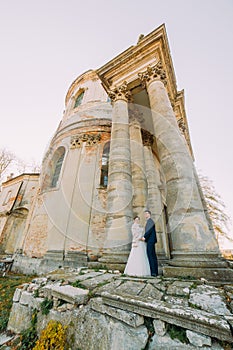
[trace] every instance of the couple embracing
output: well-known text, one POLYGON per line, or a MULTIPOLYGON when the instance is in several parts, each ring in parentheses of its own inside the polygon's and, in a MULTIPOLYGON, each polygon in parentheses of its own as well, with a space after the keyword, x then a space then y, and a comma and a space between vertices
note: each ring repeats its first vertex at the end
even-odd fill
POLYGON ((137 215, 134 219, 134 222, 132 226, 132 237, 133 235, 131 251, 124 271, 125 274, 135 276, 158 276, 158 267, 157 258, 155 250, 155 243, 157 243, 157 239, 156 235, 155 224, 151 217, 151 213, 148 209, 144 212, 146 220, 145 232, 143 236, 143 229, 140 225, 140 219, 137 215))

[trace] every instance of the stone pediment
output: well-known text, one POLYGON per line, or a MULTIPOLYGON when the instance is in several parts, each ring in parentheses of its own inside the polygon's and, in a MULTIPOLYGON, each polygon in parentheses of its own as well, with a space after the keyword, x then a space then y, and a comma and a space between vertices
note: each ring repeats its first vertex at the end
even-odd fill
POLYGON ((145 71, 148 66, 153 66, 160 61, 165 68, 168 79, 167 88, 170 96, 174 99, 177 93, 176 80, 167 37, 165 26, 164 24, 138 41, 136 45, 132 46, 97 70, 97 72, 107 90, 114 86, 119 86, 125 81, 127 81, 129 88, 132 89, 140 85, 141 83, 138 77, 138 73, 145 71))

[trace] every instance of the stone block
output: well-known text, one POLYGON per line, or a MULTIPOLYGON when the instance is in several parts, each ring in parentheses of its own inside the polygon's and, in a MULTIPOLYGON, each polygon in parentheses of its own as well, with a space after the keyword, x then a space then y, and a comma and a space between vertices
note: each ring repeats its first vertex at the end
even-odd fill
POLYGON ((22 292, 22 289, 16 288, 14 294, 13 298, 13 302, 19 302, 22 292))
POLYGON ((197 347, 210 346, 211 348, 211 338, 202 334, 187 330, 186 333, 188 340, 189 338, 190 343, 197 347))
POLYGON ((85 306, 76 314, 76 318, 73 319, 75 332, 74 335, 74 349, 103 350, 112 350, 125 349, 129 350, 144 349, 147 343, 148 337, 147 328, 142 325, 136 328, 130 326, 113 318, 93 310, 89 306, 85 306))
POLYGON ((7 327, 7 330, 18 334, 30 327, 31 323, 32 310, 26 306, 19 303, 13 303, 7 327))
POLYGON ((150 343, 149 342, 148 350, 188 350, 194 349, 196 348, 190 345, 186 344, 185 344, 176 339, 171 339, 169 335, 161 336, 155 334, 152 339, 150 343))
POLYGON ((35 309, 39 311, 41 308, 41 304, 44 300, 44 298, 38 297, 36 298, 32 298, 29 304, 28 305, 30 308, 35 309))
POLYGON ((44 289, 46 293, 50 294, 51 297, 54 297, 67 302, 73 304, 77 305, 84 304, 88 301, 88 295, 89 291, 84 289, 79 288, 68 285, 61 286, 57 285, 47 285, 44 289))
POLYGON ((201 262, 199 262, 199 267, 198 265, 198 261, 195 262, 197 266, 193 267, 185 267, 185 261, 183 265, 184 266, 168 266, 168 265, 163 267, 163 275, 166 277, 188 277, 192 276, 193 278, 198 279, 203 278, 203 277, 209 281, 213 281, 230 282, 232 283, 233 279, 233 270, 228 269, 224 268, 218 268, 216 265, 216 268, 211 267, 209 268, 205 266, 206 262, 203 262, 203 266, 201 266, 201 262))
POLYGON ((22 291, 22 293, 19 301, 20 303, 21 304, 26 306, 27 305, 33 305, 33 303, 34 297, 32 293, 26 291, 22 291))
POLYGON ((167 329, 166 322, 162 321, 158 319, 154 319, 153 322, 154 329, 156 334, 160 336, 164 336, 166 333, 167 329))

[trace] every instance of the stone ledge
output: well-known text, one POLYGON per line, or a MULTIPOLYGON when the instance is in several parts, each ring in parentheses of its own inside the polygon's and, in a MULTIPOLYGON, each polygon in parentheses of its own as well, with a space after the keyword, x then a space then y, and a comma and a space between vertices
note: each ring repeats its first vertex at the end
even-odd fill
POLYGON ((101 295, 104 303, 108 305, 128 311, 137 313, 144 316, 162 320, 163 321, 197 332, 225 341, 233 342, 233 339, 229 323, 226 320, 219 316, 205 311, 195 309, 188 307, 184 307, 176 305, 172 305, 163 301, 154 300, 146 301, 146 302, 139 297, 131 297, 128 295, 122 295, 110 294, 104 291, 101 295))
POLYGON ((89 304, 91 308, 95 311, 102 313, 121 321, 135 328, 139 326, 144 324, 144 317, 139 315, 135 313, 125 311, 121 309, 109 306, 102 303, 102 298, 97 297, 99 298, 94 298, 90 300, 89 304))
POLYGON ((232 283, 233 281, 233 269, 221 268, 205 268, 199 267, 201 268, 195 267, 182 267, 168 266, 164 266, 163 269, 163 275, 166 277, 173 277, 171 278, 180 277, 190 277, 190 276, 197 279, 201 279, 204 276, 206 280, 215 282, 214 281, 223 283, 228 282, 232 283))

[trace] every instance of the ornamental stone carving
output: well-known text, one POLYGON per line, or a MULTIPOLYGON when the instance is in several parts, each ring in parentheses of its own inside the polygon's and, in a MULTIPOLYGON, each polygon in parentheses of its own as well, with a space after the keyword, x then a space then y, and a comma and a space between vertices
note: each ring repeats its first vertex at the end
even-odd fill
POLYGON ((138 75, 144 86, 154 80, 161 80, 164 84, 165 85, 167 84, 166 75, 166 73, 164 69, 161 61, 159 61, 156 65, 152 67, 150 66, 147 67, 146 71, 143 72, 138 74, 138 75))
POLYGON ((80 134, 71 138, 71 147, 69 148, 73 149, 76 148, 81 147, 84 142, 87 146, 93 146, 97 144, 101 139, 101 134, 99 133, 92 134, 82 133, 84 134, 80 134))
POLYGON ((178 125, 180 130, 183 135, 185 135, 186 128, 183 118, 180 118, 178 121, 178 125))
POLYGON ((117 100, 121 100, 120 99, 125 101, 128 102, 131 100, 131 94, 128 88, 128 85, 126 81, 124 81, 124 83, 120 86, 108 91, 108 94, 111 100, 114 102, 117 100))

